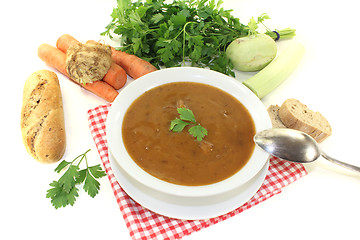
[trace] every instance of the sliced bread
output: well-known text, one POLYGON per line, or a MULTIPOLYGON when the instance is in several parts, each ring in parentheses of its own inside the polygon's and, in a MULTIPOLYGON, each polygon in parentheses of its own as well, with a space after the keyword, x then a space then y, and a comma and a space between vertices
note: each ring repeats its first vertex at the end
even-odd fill
POLYGON ((287 99, 281 106, 279 110, 279 117, 284 125, 289 128, 294 129, 305 132, 314 138, 317 142, 321 142, 325 139, 331 135, 332 131, 331 127, 329 123, 324 116, 317 112, 310 110, 307 106, 296 99, 287 99))
POLYGON ((280 118, 278 113, 280 108, 278 105, 270 105, 267 110, 270 117, 273 128, 286 128, 286 127, 282 122, 280 118))

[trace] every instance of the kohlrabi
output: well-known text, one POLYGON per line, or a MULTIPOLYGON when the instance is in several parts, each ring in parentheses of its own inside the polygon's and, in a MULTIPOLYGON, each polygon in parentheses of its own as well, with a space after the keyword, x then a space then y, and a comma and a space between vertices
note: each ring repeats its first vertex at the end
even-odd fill
POLYGON ((262 69, 266 66, 276 57, 277 51, 277 45, 273 39, 267 35, 260 33, 252 34, 248 36, 239 38, 230 43, 226 50, 226 54, 232 63, 236 70, 245 71, 258 71, 262 69))
MULTIPOLYGON (((263 14, 257 18, 257 22, 254 18, 251 18, 247 26, 248 30, 248 36, 238 38, 232 41, 228 46, 226 50, 226 54, 232 63, 236 70, 245 71, 258 71, 262 69, 270 63, 275 57, 277 53, 277 46, 273 38, 274 36, 270 37, 269 33, 276 34, 275 39, 279 39, 280 36, 289 34, 285 34, 274 32, 267 29, 266 34, 259 33, 257 32, 258 24, 263 24, 264 19, 269 19, 269 16, 267 14, 263 14)), ((289 35, 293 35, 293 31, 292 33, 289 35)))

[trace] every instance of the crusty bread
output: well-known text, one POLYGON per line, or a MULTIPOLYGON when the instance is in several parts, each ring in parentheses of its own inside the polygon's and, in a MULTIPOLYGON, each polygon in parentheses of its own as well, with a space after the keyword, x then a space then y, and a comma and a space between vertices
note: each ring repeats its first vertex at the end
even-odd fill
POLYGON ((282 122, 280 118, 278 113, 280 108, 278 105, 270 105, 267 110, 270 117, 273 128, 286 128, 286 127, 282 122))
POLYGON ((48 163, 55 162, 61 159, 65 151, 66 143, 64 116, 61 92, 58 77, 54 72, 46 70, 42 70, 32 73, 25 83, 23 93, 23 104, 21 112, 21 127, 23 142, 29 154, 37 160, 44 163, 48 163))
POLYGON ((331 127, 328 121, 319 112, 315 112, 309 109, 306 105, 295 99, 287 99, 281 106, 279 110, 279 116, 282 122, 286 127, 302 131, 308 134, 314 138, 318 142, 322 142, 326 138, 331 135, 332 131, 331 127))

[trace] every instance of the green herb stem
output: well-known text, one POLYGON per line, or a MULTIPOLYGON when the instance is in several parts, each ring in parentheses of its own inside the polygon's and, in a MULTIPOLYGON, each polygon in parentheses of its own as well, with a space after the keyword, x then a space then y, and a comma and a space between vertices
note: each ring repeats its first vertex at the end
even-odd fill
POLYGON ((71 163, 72 165, 78 158, 82 157, 81 158, 78 163, 78 165, 77 163, 78 168, 84 158, 85 157, 86 159, 86 154, 92 149, 88 149, 85 153, 81 154, 74 159, 71 163))

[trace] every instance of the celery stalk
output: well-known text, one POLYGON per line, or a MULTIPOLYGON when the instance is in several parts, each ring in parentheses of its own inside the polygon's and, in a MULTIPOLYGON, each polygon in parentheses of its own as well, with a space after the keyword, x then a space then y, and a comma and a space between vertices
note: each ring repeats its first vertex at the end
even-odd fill
POLYGON ((262 98, 273 90, 278 86, 290 75, 300 62, 303 56, 305 51, 304 46, 300 43, 296 41, 289 46, 277 57, 268 65, 256 74, 242 83, 255 93, 260 99, 262 98))

